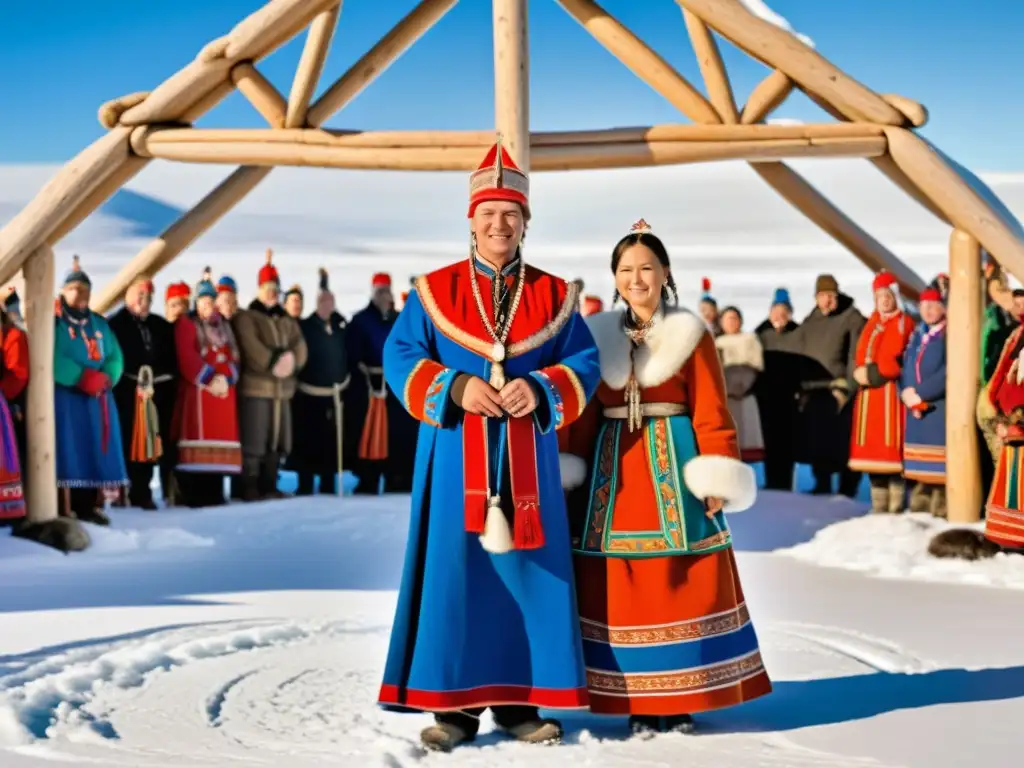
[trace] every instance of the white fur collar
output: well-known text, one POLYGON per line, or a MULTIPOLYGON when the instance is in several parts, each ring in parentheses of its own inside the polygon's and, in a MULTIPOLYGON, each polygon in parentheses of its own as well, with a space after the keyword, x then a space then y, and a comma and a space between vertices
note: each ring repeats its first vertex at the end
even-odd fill
POLYGON ((735 334, 723 334, 717 337, 715 341, 723 366, 745 365, 753 368, 758 371, 764 371, 763 349, 759 339, 753 332, 742 332, 735 334))
MULTIPOLYGON (((635 351, 633 363, 638 383, 643 387, 654 387, 667 381, 680 370, 692 354, 707 328, 703 320, 688 310, 677 308, 667 308, 648 333, 646 340, 635 351)), ((615 310, 591 315, 585 319, 599 349, 602 380, 613 389, 623 389, 628 382, 630 373, 630 341, 623 329, 624 310, 615 310)))

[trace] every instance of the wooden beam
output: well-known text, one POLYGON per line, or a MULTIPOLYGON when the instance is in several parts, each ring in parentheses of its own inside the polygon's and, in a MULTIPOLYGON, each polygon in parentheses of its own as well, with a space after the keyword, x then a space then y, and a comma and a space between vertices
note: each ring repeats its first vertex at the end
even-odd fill
POLYGON ((272 128, 285 128, 286 101, 277 89, 249 62, 243 62, 233 67, 230 74, 232 82, 272 128))
POLYGON ((711 31, 706 24, 691 12, 683 8, 682 11, 684 19, 705 85, 708 97, 723 123, 736 124, 739 120, 733 90, 717 44, 711 31))
POLYGON ((936 206, 934 202, 915 185, 888 153, 881 156, 870 159, 871 163, 909 196, 945 224, 952 225, 946 214, 936 206))
POLYGON ((422 0, 422 1, 336 81, 308 110, 308 123, 313 126, 323 125, 334 114, 350 102, 453 7, 458 0, 422 0))
MULTIPOLYGON (((148 154, 153 146, 161 144, 198 143, 277 143, 347 147, 411 148, 416 147, 489 147, 495 140, 495 131, 342 131, 315 129, 200 129, 169 127, 149 127, 135 130, 132 141, 137 153, 148 154)), ((535 132, 530 134, 530 147, 632 142, 695 141, 753 141, 787 139, 832 139, 879 138, 885 136, 882 127, 863 123, 756 125, 712 125, 672 124, 577 131, 535 132)))
POLYGON ((556 0, 560 5, 587 30, 590 34, 639 78, 690 119, 698 123, 717 123, 722 122, 713 106, 681 75, 661 57, 593 0, 556 0))
POLYGON ((831 104, 848 119, 900 126, 905 122, 904 116, 878 95, 840 70, 818 53, 788 32, 752 14, 738 0, 676 0, 679 5, 695 14, 711 27, 752 56, 774 69, 781 70, 793 80, 831 104))
POLYGON ((740 122, 745 125, 761 123, 767 116, 785 101, 792 92, 795 86, 792 80, 782 72, 776 70, 767 76, 755 87, 741 113, 740 122))
POLYGON ((56 473, 56 446, 54 358, 54 287, 55 277, 54 254, 49 245, 41 245, 32 252, 24 265, 25 287, 25 318, 29 349, 29 380, 26 397, 26 467, 24 473, 27 517, 30 522, 39 523, 55 519, 58 515, 58 495, 56 473))
POLYGON ((903 114, 910 123, 916 128, 920 128, 927 124, 929 117, 928 109, 918 102, 898 94, 882 94, 882 98, 888 103, 903 114))
POLYGON ((101 184, 130 160, 129 136, 131 128, 118 127, 105 134, 65 165, 21 211, 0 230, 0 279, 7 280, 20 269, 26 258, 58 229, 67 218, 75 215, 83 201, 101 184))
MULTIPOLYGON (((214 142, 174 141, 149 142, 143 133, 134 143, 138 152, 152 157, 194 163, 240 163, 263 166, 285 165, 292 166, 431 171, 470 171, 476 168, 480 160, 480 146, 444 146, 404 148, 361 147, 299 142, 223 141, 214 142)), ((873 157, 886 152, 885 139, 879 135, 853 138, 777 139, 750 141, 695 141, 615 142, 536 147, 531 150, 531 168, 538 171, 631 167, 733 159, 755 160, 821 156, 840 157, 873 157)))
POLYGON ((270 173, 272 167, 243 167, 238 169, 193 208, 172 225, 159 237, 151 241, 129 262, 118 273, 101 291, 94 293, 91 303, 93 310, 105 314, 120 300, 135 277, 140 274, 154 275, 190 245, 203 233, 217 222, 270 173))
POLYGON ((780 162, 751 163, 752 169, 768 184, 809 219, 855 255, 874 273, 884 269, 895 275, 900 284, 901 291, 915 300, 926 286, 923 280, 895 255, 837 208, 815 188, 788 166, 780 162))
POLYGON ((980 520, 983 495, 975 414, 980 385, 978 374, 981 358, 982 293, 981 245, 976 238, 961 230, 953 230, 950 241, 948 316, 946 346, 947 363, 946 406, 946 483, 948 518, 950 522, 965 523, 980 520))
POLYGON ((227 35, 212 42, 191 62, 157 87, 142 103, 121 114, 120 125, 133 126, 181 121, 196 105, 218 91, 229 78, 230 71, 235 64, 244 61, 256 62, 271 53, 298 33, 322 11, 336 4, 340 0, 272 0, 242 21, 227 35))
POLYGON ((322 12, 314 19, 309 28, 303 51, 298 64, 289 96, 284 124, 288 128, 297 128, 305 125, 310 102, 320 78, 331 44, 342 6, 340 1, 336 6, 322 12))
POLYGON ((493 0, 492 7, 495 90, 495 128, 502 135, 503 144, 516 164, 525 172, 529 173, 531 142, 529 112, 529 50, 527 0, 493 0))
POLYGON ((887 126, 884 130, 889 143, 889 153, 896 165, 906 176, 952 223, 958 230, 977 239, 985 249, 1013 274, 1024 275, 1024 240, 1020 233, 1020 225, 1015 221, 1011 221, 982 198, 949 164, 932 146, 909 130, 887 126))

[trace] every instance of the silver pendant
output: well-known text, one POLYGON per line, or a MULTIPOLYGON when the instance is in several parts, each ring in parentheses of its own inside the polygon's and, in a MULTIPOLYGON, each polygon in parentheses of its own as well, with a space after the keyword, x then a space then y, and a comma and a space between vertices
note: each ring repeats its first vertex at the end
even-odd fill
POLYGON ((504 360, 506 352, 504 344, 496 340, 492 347, 491 356, 493 361, 497 363, 504 360))

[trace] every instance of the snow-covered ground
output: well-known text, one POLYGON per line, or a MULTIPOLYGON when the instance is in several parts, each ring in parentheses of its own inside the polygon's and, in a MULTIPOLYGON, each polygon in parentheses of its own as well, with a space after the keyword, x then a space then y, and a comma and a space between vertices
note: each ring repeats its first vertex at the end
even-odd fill
POLYGON ((700 717, 700 735, 628 739, 624 720, 577 713, 562 716, 568 731, 564 747, 532 748, 491 735, 448 756, 424 755, 416 746, 426 716, 383 713, 375 705, 404 549, 408 497, 319 497, 197 511, 114 510, 112 529, 89 528, 95 546, 81 555, 63 556, 24 541, 0 538, 0 767, 25 768, 66 764, 138 767, 179 766, 385 767, 412 766, 686 766, 694 768, 877 766, 1009 768, 1020 764, 1020 723, 1024 717, 1024 619, 1018 591, 999 587, 1024 584, 1024 558, 1003 558, 981 565, 939 563, 922 554, 934 526, 918 517, 866 517, 860 502, 766 491, 753 510, 732 517, 744 584, 776 691, 761 701, 700 717))

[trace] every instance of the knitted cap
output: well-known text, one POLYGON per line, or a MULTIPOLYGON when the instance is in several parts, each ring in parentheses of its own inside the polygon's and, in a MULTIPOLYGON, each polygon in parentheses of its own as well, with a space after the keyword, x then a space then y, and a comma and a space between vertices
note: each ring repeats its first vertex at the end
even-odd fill
POLYGON ((711 280, 707 277, 702 277, 702 293, 700 299, 703 302, 707 302, 713 305, 717 306, 717 303, 711 293, 711 280))
POLYGON ((218 281, 216 287, 218 293, 228 292, 237 294, 237 285, 233 278, 227 275, 222 275, 218 281))
POLYGON ((788 289, 779 287, 775 290, 772 301, 772 306, 779 305, 783 305, 792 311, 792 306, 788 289))
POLYGON ((265 253, 265 263, 258 273, 258 285, 260 286, 271 282, 280 285, 280 278, 278 272, 272 263, 273 253, 272 249, 268 248, 265 253))
POLYGON ((87 274, 81 268, 79 255, 73 255, 73 261, 71 270, 67 273, 63 282, 63 287, 76 283, 81 283, 91 288, 91 281, 87 274))

